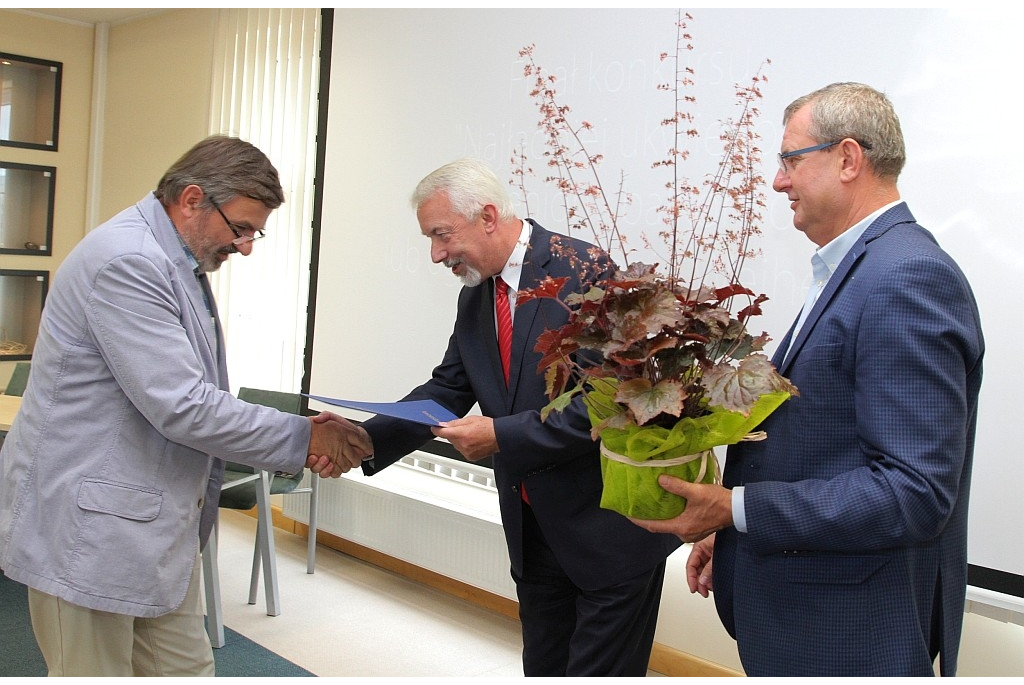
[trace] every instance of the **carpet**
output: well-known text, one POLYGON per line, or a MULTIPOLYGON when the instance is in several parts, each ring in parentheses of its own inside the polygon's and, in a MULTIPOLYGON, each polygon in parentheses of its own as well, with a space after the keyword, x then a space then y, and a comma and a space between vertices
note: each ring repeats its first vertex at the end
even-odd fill
MULTIPOLYGON (((0 677, 21 677, 46 676, 47 669, 32 632, 28 608, 28 595, 26 586, 9 579, 0 571, 0 677)), ((308 677, 314 674, 296 665, 225 626, 225 647, 213 650, 218 677, 308 677)))

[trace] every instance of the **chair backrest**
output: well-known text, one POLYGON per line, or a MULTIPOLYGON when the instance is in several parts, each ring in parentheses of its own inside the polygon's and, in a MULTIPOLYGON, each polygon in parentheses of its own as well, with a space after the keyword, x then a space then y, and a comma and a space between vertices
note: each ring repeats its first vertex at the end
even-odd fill
MULTIPOLYGON (((243 387, 238 391, 238 398, 249 403, 272 407, 286 413, 301 414, 302 399, 299 394, 243 387)), ((256 481, 250 481, 222 491, 220 502, 220 507, 247 510, 256 505, 256 481)), ((303 475, 301 470, 292 476, 275 475, 271 484, 271 494, 289 493, 296 488, 303 475)), ((228 461, 224 469, 229 472, 253 473, 254 469, 250 466, 228 461)), ((225 481, 231 480, 229 473, 225 481)))
MULTIPOLYGON (((266 406, 270 406, 274 409, 289 414, 302 414, 302 397, 296 392, 282 392, 278 390, 261 390, 257 388, 239 388, 239 399, 252 404, 262 404, 266 406)), ((237 464, 233 462, 228 462, 224 468, 227 471, 240 471, 244 473, 253 473, 253 468, 244 464, 237 464)))
POLYGON ((30 362, 17 362, 3 394, 9 395, 22 396, 26 388, 30 369, 30 362))
MULTIPOLYGON (((301 414, 301 396, 295 393, 240 387, 238 394, 239 399, 252 404, 258 404, 271 407, 287 413, 301 414)), ((230 462, 226 462, 226 470, 247 473, 254 473, 253 468, 247 465, 230 462)))
POLYGON ((301 414, 301 396, 297 393, 291 393, 242 387, 238 393, 238 398, 246 402, 272 407, 286 413, 301 414))

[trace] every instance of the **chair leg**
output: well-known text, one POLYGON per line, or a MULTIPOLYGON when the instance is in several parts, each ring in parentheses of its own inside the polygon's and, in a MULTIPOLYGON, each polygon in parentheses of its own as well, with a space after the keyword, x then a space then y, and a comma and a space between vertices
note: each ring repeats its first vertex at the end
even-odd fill
POLYGON ((224 646, 225 638, 217 562, 217 524, 212 531, 207 544, 202 552, 202 565, 206 602, 207 624, 207 630, 212 648, 220 648, 224 646))
POLYGON ((267 610, 267 615, 276 616, 281 613, 280 606, 278 579, 276 565, 276 556, 270 500, 270 481, 272 474, 262 470, 259 483, 261 487, 257 487, 257 500, 258 520, 257 543, 261 551, 263 572, 265 583, 267 610))
POLYGON ((307 558, 307 574, 313 574, 315 570, 315 564, 317 537, 318 490, 320 477, 316 474, 310 472, 311 484, 311 489, 309 505, 309 514, 307 558))
POLYGON ((263 542, 262 538, 264 534, 262 519, 257 516, 257 529, 254 543, 254 547, 248 604, 255 605, 257 601, 260 575, 262 566, 261 563, 263 546, 263 542))

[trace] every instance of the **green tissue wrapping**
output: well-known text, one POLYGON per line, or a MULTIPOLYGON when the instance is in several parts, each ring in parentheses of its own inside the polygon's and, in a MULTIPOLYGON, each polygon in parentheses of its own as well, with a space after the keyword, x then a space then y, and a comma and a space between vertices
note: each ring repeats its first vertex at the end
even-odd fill
MULTIPOLYGON (((740 442, 791 395, 781 390, 761 396, 748 415, 715 407, 709 407, 710 414, 697 418, 682 418, 670 429, 658 426, 631 426, 627 428, 606 428, 600 431, 602 448, 627 457, 634 462, 663 461, 701 453, 716 447, 740 442)), ((697 482, 703 461, 698 457, 686 463, 664 467, 656 466, 635 466, 601 456, 603 489, 600 506, 636 519, 668 519, 679 515, 685 508, 685 499, 662 489, 658 483, 658 476, 665 473, 690 482, 697 482)), ((621 411, 614 402, 614 384, 607 384, 601 389, 591 389, 585 399, 592 425, 596 426, 613 414, 621 411)), ((700 483, 717 482, 719 470, 712 452, 700 483)))

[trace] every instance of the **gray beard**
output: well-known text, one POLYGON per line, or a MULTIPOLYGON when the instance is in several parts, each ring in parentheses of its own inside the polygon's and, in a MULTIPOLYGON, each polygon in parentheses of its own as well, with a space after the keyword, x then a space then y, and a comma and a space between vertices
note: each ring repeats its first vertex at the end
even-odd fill
POLYGON ((445 261, 444 266, 450 269, 461 263, 465 269, 465 274, 457 276, 465 287, 474 287, 482 283, 483 278, 480 272, 461 261, 456 260, 454 261, 445 261))
POLYGON ((212 273, 218 270, 221 266, 221 262, 211 255, 210 257, 199 261, 199 268, 201 272, 208 273, 212 273))
POLYGON ((479 286, 483 279, 482 275, 476 270, 466 265, 466 270, 464 275, 460 276, 460 279, 465 287, 470 287, 479 286))

